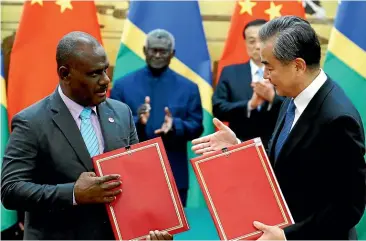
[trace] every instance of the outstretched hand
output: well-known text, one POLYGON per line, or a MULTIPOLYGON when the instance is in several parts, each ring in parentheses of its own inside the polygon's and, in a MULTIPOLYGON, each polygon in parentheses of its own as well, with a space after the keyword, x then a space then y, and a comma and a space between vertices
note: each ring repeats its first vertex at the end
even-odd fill
POLYGON ((222 123, 221 121, 214 117, 213 122, 217 129, 218 127, 218 131, 212 134, 196 139, 193 140, 192 143, 193 144, 192 149, 196 154, 208 154, 226 147, 232 146, 238 143, 237 142, 237 141, 235 133, 227 126, 222 123))

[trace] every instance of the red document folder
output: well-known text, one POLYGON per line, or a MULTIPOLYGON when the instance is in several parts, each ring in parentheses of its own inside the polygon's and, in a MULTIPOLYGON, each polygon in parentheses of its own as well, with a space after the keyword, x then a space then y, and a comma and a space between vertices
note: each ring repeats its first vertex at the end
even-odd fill
POLYGON ((277 182, 260 138, 256 138, 211 154, 200 156, 191 160, 196 176, 219 235, 221 240, 257 239, 263 234, 252 225, 255 220, 271 226, 278 226, 283 228, 294 223, 291 215, 277 182))
POLYGON ((106 205, 111 223, 116 239, 120 240, 145 239, 149 232, 156 230, 166 231, 172 234, 176 234, 188 230, 189 228, 180 198, 177 189, 163 143, 160 137, 119 149, 93 157, 93 162, 96 174, 100 176, 111 174, 120 174, 122 183, 122 192, 113 203, 106 205))

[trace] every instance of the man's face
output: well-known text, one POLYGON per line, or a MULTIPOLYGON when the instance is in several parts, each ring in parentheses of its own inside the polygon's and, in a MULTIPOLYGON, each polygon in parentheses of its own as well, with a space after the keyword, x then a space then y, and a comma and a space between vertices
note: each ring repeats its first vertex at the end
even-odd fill
POLYGON ((260 61, 260 48, 259 33, 259 28, 260 30, 261 26, 249 26, 245 31, 245 40, 247 52, 249 57, 255 61, 260 61))
POLYGON ((283 96, 291 96, 295 86, 297 85, 297 77, 296 66, 294 62, 291 62, 287 64, 282 63, 274 56, 273 51, 273 39, 271 39, 261 44, 260 52, 261 60, 265 67, 264 74, 264 79, 268 79, 275 87, 278 95, 283 96))
POLYGON ((67 79, 67 83, 71 95, 76 102, 84 106, 95 106, 106 100, 106 93, 110 80, 106 72, 109 65, 105 51, 101 46, 84 45, 72 58, 70 61, 70 72, 67 79))
POLYGON ((144 48, 144 52, 148 66, 149 66, 154 69, 161 69, 167 67, 170 63, 171 58, 174 56, 174 51, 172 50, 170 41, 167 39, 161 39, 153 38, 148 42, 148 46, 144 48))

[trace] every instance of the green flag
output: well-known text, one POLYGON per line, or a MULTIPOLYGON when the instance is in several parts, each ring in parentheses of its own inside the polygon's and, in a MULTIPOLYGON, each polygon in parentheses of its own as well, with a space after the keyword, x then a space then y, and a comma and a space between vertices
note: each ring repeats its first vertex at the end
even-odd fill
MULTIPOLYGON (((1 57, 1 95, 1 129, 1 147, 0 154, 1 156, 0 169, 2 164, 4 152, 8 138, 9 134, 8 126, 7 109, 6 87, 5 80, 3 76, 3 67, 2 65, 3 61, 2 57, 2 53, 0 53, 1 57)), ((2 204, 1 205, 1 231, 3 231, 7 229, 16 223, 17 219, 17 214, 15 211, 11 211, 4 208, 2 204)))
MULTIPOLYGON (((325 72, 344 89, 346 93, 360 113, 363 123, 364 130, 366 130, 366 33, 364 23, 366 23, 366 2, 358 1, 342 1, 338 8, 334 26, 331 34, 325 61, 324 68, 325 72)), ((357 226, 358 238, 361 240, 366 240, 366 213, 357 226)))

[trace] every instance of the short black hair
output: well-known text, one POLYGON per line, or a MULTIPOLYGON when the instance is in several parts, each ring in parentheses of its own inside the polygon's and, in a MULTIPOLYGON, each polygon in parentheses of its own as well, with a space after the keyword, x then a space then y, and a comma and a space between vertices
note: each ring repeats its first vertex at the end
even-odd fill
POLYGON ((284 16, 272 20, 264 25, 259 32, 260 41, 264 42, 272 38, 275 38, 273 50, 274 56, 280 61, 285 64, 297 58, 302 58, 310 69, 313 68, 317 69, 320 65, 321 53, 321 48, 319 40, 315 31, 311 26, 309 22, 297 16, 284 16))
POLYGON ((91 43, 95 46, 101 46, 97 39, 96 39, 91 35, 87 33, 79 31, 73 31, 63 36, 61 40, 59 42, 57 46, 56 52, 56 56, 57 68, 61 67, 63 65, 68 61, 70 57, 76 54, 77 54, 76 51, 77 47, 84 43, 91 43))
POLYGON ((243 38, 246 39, 245 33, 246 29, 252 26, 260 26, 265 24, 266 22, 267 24, 267 20, 263 19, 257 19, 253 20, 247 23, 244 28, 243 31, 243 38))

